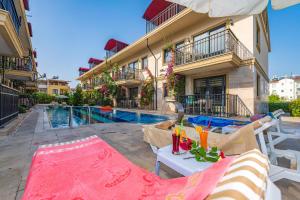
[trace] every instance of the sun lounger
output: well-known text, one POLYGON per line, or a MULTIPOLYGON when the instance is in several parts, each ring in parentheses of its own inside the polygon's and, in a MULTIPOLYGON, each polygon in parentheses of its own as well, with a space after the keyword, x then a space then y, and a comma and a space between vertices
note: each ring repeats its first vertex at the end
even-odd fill
POLYGON ((259 127, 255 130, 255 134, 258 135, 259 142, 260 144, 260 148, 263 153, 269 157, 271 163, 270 168, 270 178, 272 181, 276 181, 284 178, 298 182, 300 182, 300 152, 291 150, 284 150, 276 149, 273 140, 271 132, 267 130, 273 126, 276 126, 277 121, 273 119, 274 120, 264 121, 266 122, 261 122, 261 127, 259 127), (283 167, 278 165, 278 158, 285 158, 289 160, 290 162, 290 166, 289 168, 283 167), (269 141, 268 144, 266 141, 263 133, 267 133, 267 137, 269 141))
POLYGON ((92 200, 121 199, 125 200, 146 199, 220 199, 261 199, 281 199, 281 194, 277 187, 272 184, 268 179, 268 161, 259 151, 255 150, 246 153, 238 157, 227 158, 218 162, 205 171, 196 173, 191 176, 165 180, 133 164, 122 155, 102 140, 95 136, 83 140, 39 147, 33 158, 24 193, 22 200, 51 199, 59 200, 72 199, 87 199, 92 200))
MULTIPOLYGON (((282 126, 282 115, 283 117, 286 113, 281 109, 279 109, 271 113, 273 118, 277 120, 276 129, 277 131, 276 132, 280 134, 282 133, 287 134, 297 134, 297 131, 295 130, 285 130, 282 126)), ((292 137, 294 136, 292 135, 291 135, 292 137)), ((299 132, 298 134, 300 134, 299 132)))

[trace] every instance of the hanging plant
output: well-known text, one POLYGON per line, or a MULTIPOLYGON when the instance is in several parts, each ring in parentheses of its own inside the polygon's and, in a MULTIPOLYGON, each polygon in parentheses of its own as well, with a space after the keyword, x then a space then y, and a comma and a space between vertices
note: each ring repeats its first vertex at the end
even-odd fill
POLYGON ((172 58, 170 62, 168 63, 168 67, 166 71, 165 78, 166 78, 169 92, 170 97, 174 97, 178 95, 183 95, 185 90, 185 77, 174 73, 174 69, 175 57, 175 53, 173 49, 172 52, 172 58))

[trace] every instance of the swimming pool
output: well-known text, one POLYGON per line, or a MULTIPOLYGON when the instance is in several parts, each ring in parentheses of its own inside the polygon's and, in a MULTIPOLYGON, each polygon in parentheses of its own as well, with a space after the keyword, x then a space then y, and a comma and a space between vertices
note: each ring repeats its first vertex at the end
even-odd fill
POLYGON ((72 111, 70 107, 55 106, 46 108, 46 110, 49 121, 52 128, 66 128, 71 126, 76 127, 83 125, 91 124, 96 123, 115 123, 122 122, 144 124, 149 124, 161 122, 170 119, 166 116, 149 114, 133 112, 126 111, 114 109, 113 111, 108 112, 102 111, 96 107, 72 107, 72 111), (72 113, 72 117, 70 122, 71 111, 72 113))

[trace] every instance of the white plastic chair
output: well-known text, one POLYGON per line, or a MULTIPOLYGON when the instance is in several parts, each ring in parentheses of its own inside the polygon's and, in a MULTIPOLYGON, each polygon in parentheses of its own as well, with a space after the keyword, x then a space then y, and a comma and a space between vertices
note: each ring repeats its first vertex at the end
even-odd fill
POLYGON ((280 110, 277 110, 272 113, 274 118, 275 118, 273 124, 274 122, 273 127, 277 130, 275 131, 268 131, 268 140, 272 142, 274 144, 272 145, 277 145, 277 144, 282 142, 287 139, 300 139, 300 132, 298 133, 297 134, 296 130, 292 131, 288 131, 283 129, 282 126, 282 122, 281 118, 285 113, 282 109, 278 109, 280 110), (277 138, 273 139, 274 135, 277 138))
POLYGON ((258 135, 261 150, 269 159, 271 163, 270 168, 270 178, 273 182, 284 178, 298 182, 300 182, 300 152, 291 150, 283 150, 275 149, 274 144, 272 141, 267 144, 264 137, 264 131, 267 131, 268 139, 272 137, 268 129, 273 126, 276 125, 277 121, 276 120, 272 120, 271 122, 264 123, 263 126, 255 130, 255 134, 258 135), (278 161, 276 160, 279 158, 285 158, 291 161, 291 168, 282 167, 278 165, 278 161), (296 169, 291 169, 294 167, 292 166, 297 166, 296 169))
POLYGON ((288 131, 283 129, 282 126, 282 121, 281 117, 286 114, 282 109, 279 109, 277 110, 273 112, 272 111, 273 117, 279 122, 276 125, 277 132, 292 134, 294 134, 298 131, 294 130, 290 130, 288 131))

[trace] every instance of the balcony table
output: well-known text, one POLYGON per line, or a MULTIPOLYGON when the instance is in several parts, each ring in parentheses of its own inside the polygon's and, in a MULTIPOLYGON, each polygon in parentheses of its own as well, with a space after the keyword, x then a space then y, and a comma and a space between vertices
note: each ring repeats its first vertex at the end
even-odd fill
POLYGON ((160 163, 162 163, 179 173, 185 176, 188 176, 196 172, 202 171, 206 169, 215 163, 207 162, 199 162, 194 159, 196 158, 185 159, 183 158, 192 157, 194 156, 189 152, 187 152, 183 154, 177 155, 173 155, 172 152, 172 145, 168 145, 168 146, 161 148, 157 151, 157 157, 155 171, 156 175, 159 175, 160 165, 160 163))

